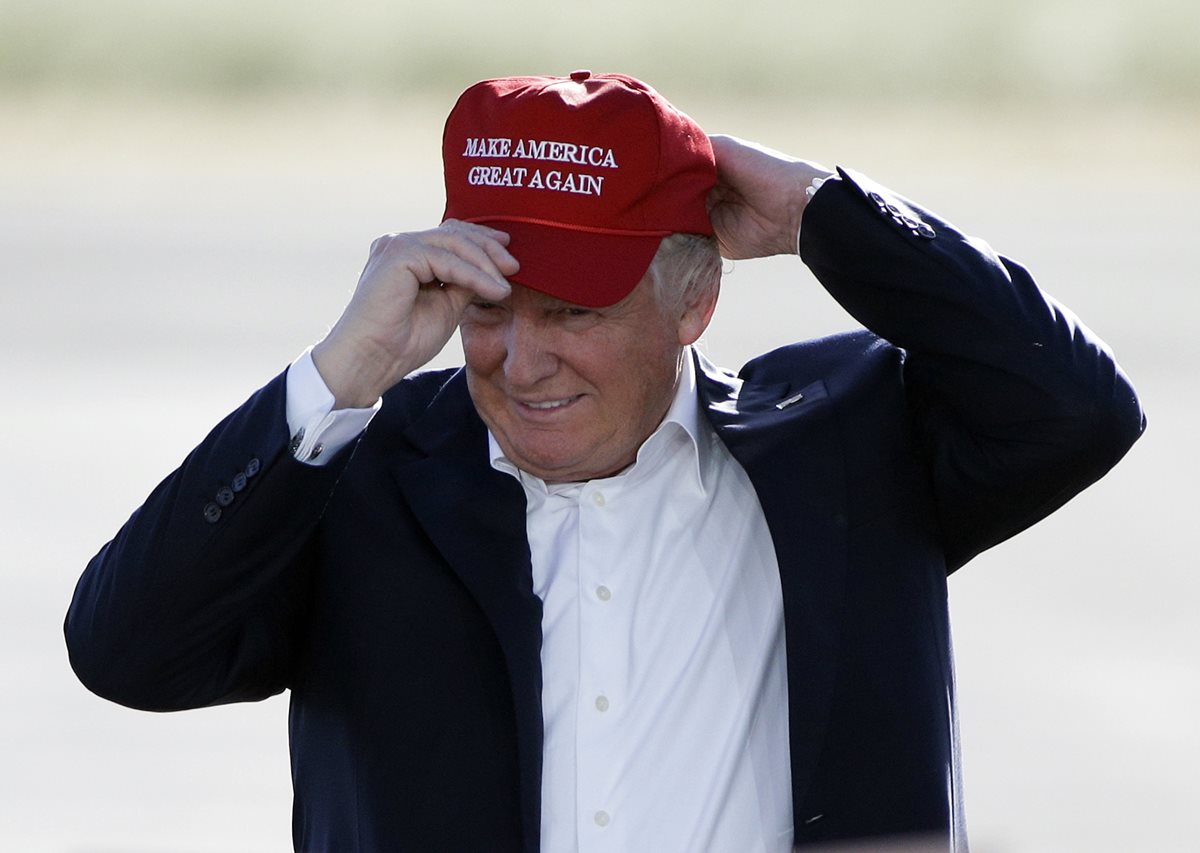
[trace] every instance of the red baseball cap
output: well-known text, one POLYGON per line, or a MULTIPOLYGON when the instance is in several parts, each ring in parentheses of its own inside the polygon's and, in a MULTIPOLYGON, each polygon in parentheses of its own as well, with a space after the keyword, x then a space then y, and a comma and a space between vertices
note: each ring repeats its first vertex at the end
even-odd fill
POLYGON ((512 281, 570 302, 591 307, 611 306, 629 294, 646 272, 662 238, 676 232, 712 235, 705 200, 716 179, 715 159, 709 139, 702 129, 645 83, 628 76, 577 71, 566 77, 512 77, 479 82, 462 93, 448 118, 442 141, 447 204, 443 217, 490 225, 511 235, 509 250, 521 265, 512 281))

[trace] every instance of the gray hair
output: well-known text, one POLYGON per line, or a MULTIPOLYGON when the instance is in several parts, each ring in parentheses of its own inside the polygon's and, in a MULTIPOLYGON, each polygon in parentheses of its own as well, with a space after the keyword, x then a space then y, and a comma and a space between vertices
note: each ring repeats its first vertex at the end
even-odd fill
POLYGON ((690 304, 708 290, 719 286, 722 269, 722 260, 715 237, 684 233, 676 233, 663 238, 649 268, 649 272, 658 304, 665 311, 672 314, 678 309, 690 304))

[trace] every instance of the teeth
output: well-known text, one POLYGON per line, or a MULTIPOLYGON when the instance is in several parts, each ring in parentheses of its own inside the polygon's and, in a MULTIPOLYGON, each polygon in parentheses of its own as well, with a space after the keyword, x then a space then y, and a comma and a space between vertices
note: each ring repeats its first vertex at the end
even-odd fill
POLYGON ((525 404, 533 409, 546 410, 555 409, 566 405, 571 402, 574 398, 569 398, 561 400, 542 402, 539 403, 531 402, 525 404))

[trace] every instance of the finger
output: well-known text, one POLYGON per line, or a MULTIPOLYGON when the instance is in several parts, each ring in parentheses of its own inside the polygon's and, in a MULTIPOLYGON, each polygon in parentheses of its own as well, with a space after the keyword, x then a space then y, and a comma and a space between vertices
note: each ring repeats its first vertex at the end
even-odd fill
POLYGON ((476 223, 468 223, 453 219, 443 220, 440 229, 464 236, 484 250, 503 276, 514 275, 519 269, 519 263, 507 248, 512 237, 506 232, 476 223))
POLYGON ((514 256, 507 250, 506 246, 496 241, 488 241, 481 245, 498 270, 505 278, 515 275, 520 269, 520 264, 514 256))
POLYGON ((499 242, 486 233, 487 229, 465 223, 454 223, 450 226, 417 233, 400 233, 383 235, 374 241, 363 278, 384 274, 390 277, 403 271, 414 278, 413 284, 420 286, 444 282, 459 283, 488 300, 503 300, 512 291, 500 268, 515 269, 516 263, 499 242), (493 259, 493 253, 501 263, 493 259))
POLYGON ((507 285, 506 276, 514 274, 519 267, 517 261, 507 250, 503 244, 489 236, 486 232, 490 230, 467 223, 455 223, 448 227, 444 225, 426 235, 428 243, 455 253, 489 273, 498 281, 507 285))
POLYGON ((483 238, 475 240, 476 244, 484 251, 494 266, 498 274, 503 278, 514 275, 519 271, 520 265, 516 258, 506 249, 510 238, 506 232, 499 232, 489 229, 492 234, 501 234, 505 237, 503 241, 491 238, 490 234, 483 238))
POLYGON ((711 189, 706 200, 707 209, 710 214, 716 209, 720 207, 741 202, 740 194, 732 187, 726 184, 718 182, 711 189))
POLYGON ((503 232, 497 232, 491 229, 482 229, 471 232, 464 232, 463 236, 483 251, 494 268, 497 275, 501 278, 513 275, 519 270, 520 264, 512 254, 507 250, 508 235, 503 232), (506 239, 502 242, 492 238, 488 232, 504 234, 506 239))
POLYGON ((737 167, 739 158, 744 156, 744 150, 747 146, 746 141, 734 136, 719 134, 714 134, 709 137, 714 153, 718 178, 722 179, 737 167))
POLYGON ((507 232, 478 223, 470 223, 451 218, 442 221, 442 226, 447 226, 453 229, 461 227, 482 232, 489 237, 498 241, 503 245, 507 245, 511 238, 507 232))
POLYGON ((422 282, 435 281, 464 288, 485 299, 497 301, 507 298, 511 292, 511 285, 491 269, 481 265, 478 261, 481 257, 491 266, 486 254, 476 246, 474 252, 462 251, 462 247, 448 248, 429 246, 425 255, 425 269, 413 270, 422 282))

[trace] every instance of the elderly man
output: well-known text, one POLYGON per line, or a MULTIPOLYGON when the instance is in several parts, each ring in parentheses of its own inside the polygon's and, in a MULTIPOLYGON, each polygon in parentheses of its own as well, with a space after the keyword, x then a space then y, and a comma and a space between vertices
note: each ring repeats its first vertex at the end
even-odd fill
POLYGON ((354 296, 330 334, 215 428, 86 568, 66 621, 72 665, 92 691, 135 708, 166 710, 261 699, 289 688, 297 850, 783 851, 816 842, 921 835, 941 846, 964 844, 945 577, 975 555, 1045 516, 1112 467, 1142 431, 1144 420, 1133 391, 1105 347, 1037 287, 1023 268, 857 173, 830 171, 735 139, 708 136, 646 85, 627 77, 577 72, 566 78, 493 79, 466 90, 449 117, 444 138, 447 216, 437 229, 377 239, 354 296), (714 367, 692 348, 715 311, 721 251, 728 258, 798 252, 827 290, 869 330, 790 346, 754 360, 735 375, 714 367), (419 371, 460 328, 466 365, 461 371, 419 371))

